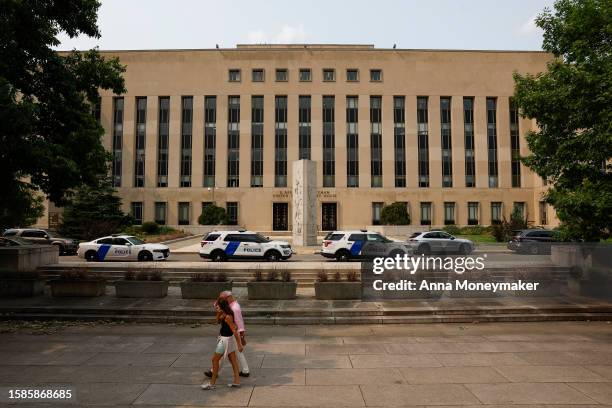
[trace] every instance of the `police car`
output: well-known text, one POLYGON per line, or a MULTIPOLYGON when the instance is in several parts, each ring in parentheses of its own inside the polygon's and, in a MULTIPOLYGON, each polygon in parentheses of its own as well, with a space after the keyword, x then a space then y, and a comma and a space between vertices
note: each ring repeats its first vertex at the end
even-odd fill
POLYGON ((218 262, 225 261, 230 258, 261 258, 271 261, 275 261, 284 260, 290 258, 293 252, 288 242, 284 241, 271 240, 255 232, 241 230, 239 231, 214 231, 205 236, 201 242, 200 257, 213 260, 218 262))
POLYGON ((90 242, 80 243, 77 252, 78 256, 90 262, 99 261, 156 261, 168 259, 170 252, 169 247, 162 244, 150 243, 146 243, 137 237, 128 235, 113 235, 94 240, 90 242))
POLYGON ((334 258, 338 261, 347 261, 351 259, 370 259, 376 257, 394 257, 397 255, 412 254, 412 250, 405 242, 390 240, 379 233, 365 230, 355 230, 351 231, 334 231, 329 233, 323 240, 320 254, 327 258, 334 258))

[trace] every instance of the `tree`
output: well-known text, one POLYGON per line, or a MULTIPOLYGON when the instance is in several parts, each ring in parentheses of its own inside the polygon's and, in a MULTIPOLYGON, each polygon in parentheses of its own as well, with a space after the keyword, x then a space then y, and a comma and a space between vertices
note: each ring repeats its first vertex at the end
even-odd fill
POLYGON ((558 0, 555 4, 555 13, 547 9, 536 19, 536 24, 544 30, 543 49, 553 54, 555 58, 547 64, 547 71, 536 75, 514 73, 515 87, 514 98, 523 116, 536 120, 539 130, 527 132, 526 138, 531 154, 521 160, 551 185, 543 198, 554 207, 561 222, 561 229, 566 238, 590 240, 596 240, 608 234, 612 227, 612 5, 611 0, 558 0))
POLYGON ((383 207, 381 214, 381 224, 386 225, 410 225, 410 217, 408 213, 406 203, 396 202, 387 206, 383 207))
POLYGON ((96 0, 3 0, 0 15, 0 183, 4 192, 0 197, 0 227, 23 225, 35 218, 40 207, 39 191, 59 206, 64 204, 71 190, 83 183, 94 185, 99 176, 107 172, 108 155, 101 144, 103 130, 92 115, 92 107, 99 102, 99 89, 109 89, 118 94, 125 92, 122 74, 125 70, 117 58, 105 60, 96 50, 81 52, 58 53, 51 48, 60 45, 57 36, 61 30, 72 37, 82 34, 98 38, 97 13, 100 3, 96 0))
POLYGON ((115 195, 115 190, 111 183, 110 179, 106 177, 98 181, 97 185, 93 186, 83 185, 75 189, 72 200, 65 206, 58 231, 64 236, 86 240, 89 240, 119 232, 124 228, 132 224, 132 217, 123 213, 121 209, 121 199, 115 195))
POLYGON ((201 225, 214 225, 225 224, 227 221, 227 216, 226 211, 224 208, 216 206, 215 204, 210 204, 203 207, 201 214, 198 219, 198 223, 201 225))

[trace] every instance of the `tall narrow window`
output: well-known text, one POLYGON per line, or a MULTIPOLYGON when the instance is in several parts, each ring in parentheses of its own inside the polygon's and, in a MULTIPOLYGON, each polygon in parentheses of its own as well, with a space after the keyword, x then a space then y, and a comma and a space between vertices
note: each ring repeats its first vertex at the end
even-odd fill
POLYGON ((349 96, 347 99, 346 110, 347 132, 347 187, 359 187, 359 166, 358 149, 359 145, 358 140, 358 97, 354 96, 349 96))
POLYGON ((513 205, 513 214, 515 214, 522 220, 526 220, 526 217, 525 202, 514 202, 513 205))
POLYGON ((516 188, 521 186, 521 176, 520 153, 519 123, 518 108, 514 100, 511 97, 509 106, 510 122, 510 131, 511 153, 511 161, 512 187, 516 188))
POLYGON ((311 159, 311 96, 299 96, 299 159, 311 159))
POLYGON ((476 187, 475 178, 475 157, 474 153, 475 149, 474 142, 474 97, 463 97, 463 104, 464 128, 465 161, 465 187, 476 187))
POLYGON ((383 172, 382 165, 382 105, 382 98, 379 96, 372 96, 370 99, 370 113, 371 135, 370 146, 371 144, 371 187, 382 187, 383 172))
POLYGON ((264 105, 264 96, 253 96, 252 101, 251 136, 251 187, 263 187, 263 149, 264 105))
POLYGON ((417 97, 417 120, 418 154, 418 167, 419 187, 429 187, 429 154, 428 131, 428 97, 417 97))
POLYGON ((181 132, 181 151, 180 174, 180 187, 191 187, 192 158, 192 129, 193 107, 193 97, 189 96, 182 97, 181 132))
POLYGON ((394 154, 395 178, 395 187, 406 187, 406 153, 405 146, 406 148, 405 139, 405 97, 401 96, 394 96, 394 154))
POLYGON ((486 98, 487 118, 487 137, 488 159, 488 176, 489 180, 488 184, 490 188, 498 187, 498 172, 497 149, 497 140, 496 117, 496 98, 490 97, 486 98))
POLYGON ((204 140, 203 187, 215 187, 215 176, 216 154, 216 96, 206 96, 205 99, 204 115, 205 119, 204 134, 204 140))
POLYGON ((141 202, 132 202, 131 205, 131 215, 134 220, 134 224, 137 225, 141 225, 143 221, 143 203, 141 202))
POLYGON ((144 187, 145 171, 145 154, 146 132, 146 117, 147 97, 136 97, 136 118, 135 141, 134 182, 134 187, 144 187))
POLYGON ((178 224, 181 225, 189 225, 190 223, 190 202, 179 202, 178 205, 178 224))
POLYGON ((380 202, 373 202, 372 205, 372 225, 380 225, 381 219, 382 210, 384 205, 384 203, 380 202))
POLYGON ((226 204, 227 220, 228 225, 237 225, 238 223, 238 203, 236 202, 227 202, 226 204))
POLYGON ((323 96, 323 110, 322 114, 323 118, 323 187, 335 187, 335 96, 323 96))
POLYGON ((454 225, 455 223, 455 203, 453 202, 445 202, 444 205, 444 221, 445 225, 454 225))
POLYGON ((159 225, 165 225, 166 223, 167 210, 167 206, 166 202, 155 202, 155 208, 154 221, 159 225))
POLYGON ((228 146, 227 179, 227 187, 239 187, 239 152, 240 142, 239 138, 240 134, 240 96, 230 96, 228 99, 228 146))
POLYGON ((275 101, 275 187, 287 187, 287 96, 276 96, 275 101))
POLYGON ((479 203, 477 202, 468 202, 468 225, 478 225, 479 223, 479 215, 478 217, 479 203))
POLYGON ((115 97, 113 100, 113 141, 112 145, 113 157, 112 168, 113 182, 113 186, 117 187, 121 187, 122 175, 122 155, 123 133, 123 124, 124 102, 123 97, 115 97))
POLYGON ((539 204, 540 220, 540 224, 542 225, 546 225, 548 224, 547 219, 548 221, 547 212, 547 203, 543 201, 540 201, 539 204))
POLYGON ((168 159, 169 137, 169 121, 170 97, 159 97, 158 130, 157 162, 157 187, 168 187, 168 159))
POLYGON ((420 205, 420 224, 423 225, 431 225, 432 221, 432 206, 431 202, 421 202, 420 205))
POLYGON ((491 224, 497 224, 501 223, 502 219, 502 203, 500 202, 491 202, 491 224))
POLYGON ((441 136, 442 170, 442 187, 453 187, 452 178, 452 157, 451 114, 451 97, 441 97, 440 102, 441 136))

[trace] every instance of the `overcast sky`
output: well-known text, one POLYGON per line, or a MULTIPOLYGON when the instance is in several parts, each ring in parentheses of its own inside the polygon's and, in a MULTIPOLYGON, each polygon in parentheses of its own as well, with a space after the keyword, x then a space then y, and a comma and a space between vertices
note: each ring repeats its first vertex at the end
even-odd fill
POLYGON ((240 43, 306 43, 373 44, 377 47, 389 48, 396 44, 398 48, 533 50, 541 50, 542 31, 533 24, 533 18, 547 6, 552 8, 553 1, 543 0, 368 0, 335 1, 331 0, 248 0, 102 0, 98 21, 102 37, 98 39, 83 37, 71 39, 64 35, 59 36, 62 43, 57 49, 86 49, 98 46, 103 50, 135 49, 214 48, 216 44, 223 48, 231 48, 240 43))

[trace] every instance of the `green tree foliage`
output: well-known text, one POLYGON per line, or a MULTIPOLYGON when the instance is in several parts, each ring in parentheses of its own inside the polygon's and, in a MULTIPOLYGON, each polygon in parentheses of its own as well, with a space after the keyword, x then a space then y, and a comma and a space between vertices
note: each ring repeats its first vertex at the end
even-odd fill
POLYGON ((40 191, 59 206, 65 203, 67 192, 83 183, 94 185, 99 175, 107 172, 108 156, 101 143, 103 130, 92 115, 92 106, 99 101, 99 89, 109 89, 118 94, 125 92, 122 74, 126 69, 115 59, 106 60, 95 50, 59 54, 51 48, 60 45, 57 36, 62 31, 73 37, 81 34, 98 38, 97 13, 100 3, 96 0, 2 0, 0 8, 0 182, 4 193, 0 197, 0 227, 26 224, 36 215, 41 203, 35 192, 40 191))
POLYGON ((201 225, 214 225, 225 224, 227 221, 227 217, 226 210, 213 204, 204 206, 201 214, 198 219, 198 223, 201 225))
POLYGON ((506 242, 510 240, 513 235, 515 230, 519 230, 526 229, 528 226, 526 220, 522 214, 518 207, 515 207, 512 212, 510 217, 510 221, 508 221, 504 218, 500 223, 492 225, 491 233, 497 242, 506 242))
POLYGON ((121 207, 121 199, 117 197, 109 179, 105 178, 95 186, 82 185, 76 189, 70 202, 65 206, 60 225, 58 230, 63 236, 72 237, 84 240, 89 240, 120 232, 124 228, 132 224, 132 217, 122 212, 121 207))
POLYGON ((397 202, 383 207, 381 214, 381 224, 386 225, 409 225, 411 220, 409 215, 407 209, 406 203, 397 202))
POLYGON ((523 159, 524 163, 552 185, 545 195, 545 200, 553 205, 562 224, 562 230, 567 238, 591 240, 596 240, 608 234, 612 225, 612 2, 608 0, 557 0, 554 13, 547 9, 536 19, 536 24, 544 30, 543 49, 553 54, 556 58, 548 63, 546 72, 535 75, 514 74, 515 86, 515 99, 522 115, 536 120, 539 130, 529 132, 526 137, 531 154, 523 159))

